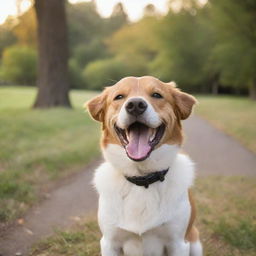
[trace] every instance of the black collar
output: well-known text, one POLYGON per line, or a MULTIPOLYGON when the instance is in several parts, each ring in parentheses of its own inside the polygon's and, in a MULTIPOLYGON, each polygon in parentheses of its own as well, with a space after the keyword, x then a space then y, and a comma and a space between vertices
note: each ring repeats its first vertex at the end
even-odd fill
POLYGON ((158 181, 159 181, 163 182, 167 173, 169 169, 168 167, 168 169, 160 171, 150 173, 144 176, 135 176, 129 177, 125 176, 125 177, 128 181, 137 185, 138 186, 145 186, 143 187, 148 188, 149 185, 158 181))

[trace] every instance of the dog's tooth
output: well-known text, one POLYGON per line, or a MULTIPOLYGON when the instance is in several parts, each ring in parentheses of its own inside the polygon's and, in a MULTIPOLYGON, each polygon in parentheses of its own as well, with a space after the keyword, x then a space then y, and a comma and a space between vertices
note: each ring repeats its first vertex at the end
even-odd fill
POLYGON ((126 137, 129 141, 129 132, 127 128, 125 131, 126 137))
POLYGON ((152 131, 152 135, 150 137, 150 142, 152 142, 155 137, 156 131, 156 129, 151 129, 152 131))

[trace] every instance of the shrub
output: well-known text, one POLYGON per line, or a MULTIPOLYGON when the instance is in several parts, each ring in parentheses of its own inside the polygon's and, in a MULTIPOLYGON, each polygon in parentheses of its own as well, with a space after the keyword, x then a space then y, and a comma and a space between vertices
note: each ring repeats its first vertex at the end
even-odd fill
POLYGON ((34 49, 22 46, 13 46, 5 49, 3 53, 2 63, 1 68, 1 79, 10 82, 18 84, 26 84, 30 85, 35 83, 36 79, 36 72, 37 66, 36 68, 37 56, 36 52, 34 49))
POLYGON ((83 72, 83 77, 86 82, 87 88, 96 90, 100 90, 106 86, 114 84, 122 78, 128 76, 142 76, 148 73, 146 68, 142 68, 141 62, 138 58, 132 62, 124 59, 118 58, 112 58, 108 59, 103 59, 94 61, 88 64, 85 68, 83 72))
POLYGON ((81 89, 85 89, 86 88, 86 84, 82 76, 82 71, 77 63, 77 61, 73 58, 69 60, 69 72, 70 84, 71 88, 81 89))
POLYGON ((125 76, 132 75, 132 71, 122 62, 116 59, 102 59, 104 60, 99 60, 92 62, 86 66, 86 67, 83 72, 83 76, 87 83, 89 89, 92 89, 99 90, 106 86, 113 84, 120 79, 125 76))

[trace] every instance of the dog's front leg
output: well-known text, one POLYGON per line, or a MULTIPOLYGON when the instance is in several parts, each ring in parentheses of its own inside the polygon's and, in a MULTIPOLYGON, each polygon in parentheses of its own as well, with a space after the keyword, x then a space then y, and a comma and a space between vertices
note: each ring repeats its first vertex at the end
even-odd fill
POLYGON ((107 239, 103 236, 100 241, 101 251, 101 255, 104 256, 120 256, 120 250, 119 246, 116 245, 115 242, 109 239, 107 239))
POLYGON ((167 223, 167 227, 170 241, 167 247, 168 256, 189 256, 190 254, 190 243, 186 241, 185 240, 185 236, 189 221, 191 213, 191 207, 189 202, 188 195, 187 193, 184 193, 182 197, 180 199, 179 203, 176 208, 175 214, 171 220, 167 223))
POLYGON ((191 243, 180 240, 182 241, 174 241, 171 246, 168 246, 167 250, 168 254, 166 255, 171 256, 189 256, 190 254, 190 244, 191 243))

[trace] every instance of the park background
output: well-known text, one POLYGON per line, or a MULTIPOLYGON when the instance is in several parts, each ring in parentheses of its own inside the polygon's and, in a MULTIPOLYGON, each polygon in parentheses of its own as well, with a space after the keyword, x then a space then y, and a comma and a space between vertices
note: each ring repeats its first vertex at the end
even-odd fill
MULTIPOLYGON (((83 103, 95 95, 106 86, 112 85, 124 76, 153 75, 166 82, 173 80, 177 82, 179 88, 196 96, 200 103, 195 110, 195 114, 208 121, 216 128, 233 137, 254 155, 256 151, 256 2, 252 0, 215 0, 203 1, 189 0, 157 1, 144 1, 138 6, 135 1, 88 1, 40 0, 13 0, 13 13, 8 10, 6 1, 0 0, 1 15, 0 34, 0 254, 1 252, 1 238, 15 225, 25 225, 24 218, 33 206, 45 200, 58 183, 80 172, 82 167, 99 157, 99 126, 84 112, 83 103)), ((195 189, 199 211, 199 222, 207 255, 255 255, 256 245, 256 204, 255 177, 245 177, 241 169, 241 175, 234 176, 231 171, 228 176, 215 175, 199 176, 195 189)), ((57 230, 55 235, 34 246, 32 255, 99 255, 98 248, 99 232, 94 218, 88 220, 82 220, 68 231, 57 230)))

